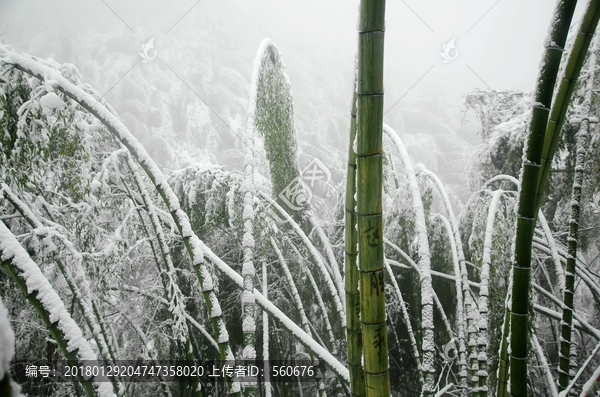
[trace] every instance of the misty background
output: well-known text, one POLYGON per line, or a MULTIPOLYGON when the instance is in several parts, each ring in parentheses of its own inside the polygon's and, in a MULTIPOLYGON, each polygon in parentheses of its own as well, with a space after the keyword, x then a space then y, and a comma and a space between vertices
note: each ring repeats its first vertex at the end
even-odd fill
MULTIPOLYGON (((240 137, 245 125, 249 82, 256 50, 263 37, 269 37, 281 51, 292 86, 301 168, 317 157, 331 169, 333 180, 339 183, 344 178, 357 32, 358 0, 302 0, 145 1, 86 0, 36 1, 2 0, 0 4, 0 42, 13 46, 15 51, 76 65, 85 81, 103 94, 126 125, 165 170, 179 169, 194 162, 209 162, 240 169, 244 159, 240 137), (142 46, 153 38, 153 48, 147 53, 156 58, 143 63, 142 46)), ((399 132, 414 160, 422 162, 443 179, 455 197, 463 196, 465 171, 478 142, 478 121, 473 113, 464 111, 464 94, 476 90, 532 90, 554 2, 543 0, 435 1, 387 0, 385 64, 385 122, 399 132), (453 39, 456 47, 448 53, 452 59, 444 63, 443 46, 453 39)), ((582 13, 577 10, 574 25, 582 13)))

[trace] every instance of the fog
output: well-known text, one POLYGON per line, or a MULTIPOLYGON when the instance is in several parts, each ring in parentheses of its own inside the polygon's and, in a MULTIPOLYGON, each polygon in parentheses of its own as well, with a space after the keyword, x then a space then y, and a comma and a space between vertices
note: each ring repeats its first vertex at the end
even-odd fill
MULTIPOLYGON (((76 65, 85 81, 102 93, 128 126, 161 165, 176 168, 205 157, 207 150, 215 162, 239 167, 241 159, 224 153, 236 144, 238 131, 244 120, 248 85, 256 50, 262 38, 269 37, 281 51, 291 83, 301 149, 312 156, 331 157, 333 169, 343 163, 347 136, 354 61, 356 50, 358 1, 327 0, 289 1, 261 0, 119 2, 109 0, 73 1, 4 1, 0 5, 0 40, 17 51, 76 65), (340 150, 334 155, 305 146, 315 135, 321 143, 340 150), (154 37, 151 62, 143 62, 140 50, 154 37), (191 160, 177 163, 175 154, 184 150, 190 154, 191 160), (196 120, 190 116, 190 106, 202 109, 196 120), (206 145, 211 139, 216 141, 209 151, 206 145)), ((516 0, 486 1, 454 0, 450 1, 388 1, 386 10, 385 99, 386 122, 403 133, 430 135, 447 126, 464 141, 463 153, 478 141, 475 115, 463 114, 464 95, 474 90, 532 90, 554 3, 542 0, 520 2, 516 0), (436 127, 425 119, 438 118, 436 127)), ((411 143, 415 147, 411 155, 438 171, 447 160, 439 160, 424 138, 411 143)))

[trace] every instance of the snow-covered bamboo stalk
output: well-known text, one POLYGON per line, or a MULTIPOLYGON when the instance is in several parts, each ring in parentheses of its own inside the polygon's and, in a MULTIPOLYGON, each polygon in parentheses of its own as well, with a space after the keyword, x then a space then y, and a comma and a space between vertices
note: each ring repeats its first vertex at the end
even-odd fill
POLYGON ((360 322, 360 297, 358 287, 359 283, 357 258, 358 254, 358 237, 356 203, 356 153, 354 149, 354 145, 356 138, 357 101, 356 86, 356 75, 352 98, 348 155, 345 200, 345 281, 346 329, 348 366, 350 373, 350 381, 352 397, 365 396, 364 371, 362 365, 362 334, 360 322))
MULTIPOLYGON (((272 390, 270 382, 270 378, 269 355, 270 344, 269 323, 269 318, 267 312, 263 311, 262 315, 263 333, 263 360, 265 364, 264 372, 265 376, 265 380, 264 384, 265 390, 265 397, 272 397, 272 390)), ((268 281, 267 264, 263 260, 262 265, 262 293, 265 298, 268 298, 268 281)))
MULTIPOLYGON (((91 291, 91 287, 82 266, 83 257, 75 248, 72 242, 64 235, 54 228, 44 226, 28 205, 18 198, 6 183, 1 183, 0 188, 0 196, 4 196, 23 217, 26 222, 33 228, 33 233, 42 237, 42 243, 47 246, 53 246, 49 239, 55 238, 63 244, 71 255, 73 259, 71 263, 74 271, 57 257, 55 261, 73 295, 75 302, 81 311, 85 322, 97 345, 102 359, 106 365, 114 365, 115 359, 106 331, 103 319, 99 312, 98 305, 91 291)), ((124 395, 125 391, 123 385, 115 379, 111 379, 115 392, 119 395, 124 395)))
MULTIPOLYGON (((255 288, 254 293, 257 305, 270 314, 274 320, 291 333, 296 339, 300 343, 319 359, 323 361, 335 374, 341 380, 345 382, 349 382, 349 374, 347 368, 327 350, 320 345, 309 335, 305 332, 279 309, 255 288)), ((199 241, 199 248, 205 256, 206 260, 215 266, 240 289, 243 288, 243 280, 241 276, 208 248, 202 241, 199 241)))
MULTIPOLYGON (((229 336, 223 319, 219 301, 215 293, 211 275, 206 266, 202 249, 204 245, 192 230, 187 214, 180 207, 179 200, 169 185, 166 177, 151 158, 145 149, 118 118, 92 96, 66 79, 56 70, 32 59, 9 51, 4 47, 0 47, 0 63, 8 64, 53 86, 78 103, 93 115, 128 149, 144 171, 157 190, 162 199, 165 203, 182 237, 184 245, 192 263, 195 274, 201 284, 208 314, 220 348, 221 359, 226 360, 234 359, 229 343, 229 336)), ((239 390, 230 390, 234 393, 239 393, 239 390)))
POLYGON ((479 386, 478 395, 481 397, 486 397, 488 388, 487 381, 487 365, 488 328, 488 316, 489 286, 490 268, 492 260, 493 236, 496 213, 500 203, 503 190, 497 190, 493 192, 491 201, 489 206, 484 238, 484 242, 481 268, 480 273, 479 310, 480 313, 478 326, 479 330, 478 351, 479 369, 479 386))
POLYGON ((433 297, 434 292, 432 287, 429 244, 428 240, 424 209, 418 184, 412 162, 401 139, 391 127, 384 125, 383 130, 393 141, 398 151, 400 159, 405 169, 415 222, 415 229, 418 240, 419 271, 421 290, 421 316, 422 340, 422 360, 421 369, 423 373, 424 381, 422 392, 422 396, 434 396, 436 387, 435 376, 435 346, 434 342, 433 297))
MULTIPOLYGON (((247 114, 246 128, 244 134, 244 180, 239 190, 243 196, 243 211, 242 215, 243 229, 242 247, 243 255, 242 276, 244 280, 244 288, 242 294, 242 324, 244 347, 242 358, 247 366, 253 365, 256 357, 255 341, 256 337, 255 308, 254 288, 256 275, 254 263, 254 250, 255 246, 254 229, 255 210, 254 205, 255 193, 254 176, 255 158, 254 147, 256 88, 259 79, 257 74, 253 73, 251 84, 255 88, 250 91, 249 106, 247 114)), ((249 397, 256 396, 256 378, 244 384, 244 396, 249 397)), ((258 59, 260 66, 262 59, 258 59)))
MULTIPOLYGON (((162 223, 159 218, 157 209, 152 200, 137 166, 134 161, 130 153, 124 148, 121 149, 126 158, 125 164, 128 170, 128 174, 132 176, 140 198, 147 213, 153 230, 157 240, 161 258, 164 265, 164 272, 161 271, 160 260, 156 256, 156 263, 159 273, 158 275, 164 287, 164 293, 168 300, 169 304, 169 311, 175 318, 175 323, 173 327, 174 332, 174 336, 184 347, 187 361, 195 362, 197 354, 193 351, 193 345, 191 341, 189 328, 187 323, 189 320, 185 305, 185 297, 179 287, 177 280, 177 275, 168 244, 167 244, 162 223), (163 273, 166 277, 166 280, 162 277, 163 273)), ((133 193, 126 184, 125 186, 133 202, 135 202, 133 193)), ((145 231, 149 235, 143 218, 140 212, 140 220, 145 231)), ((197 392, 197 382, 194 378, 192 389, 197 392)), ((150 239, 151 249, 155 252, 154 245, 150 239)))
POLYGON ((528 127, 526 143, 524 148, 521 181, 519 192, 513 262, 512 270, 513 278, 511 295, 512 299, 510 321, 510 384, 509 393, 515 397, 527 396, 528 375, 527 362, 528 354, 529 328, 528 323, 529 293, 531 274, 532 241, 537 217, 536 197, 538 188, 546 130, 555 83, 570 24, 577 0, 559 0, 550 23, 551 28, 545 43, 545 49, 534 94, 532 116, 528 127))
POLYGON ((344 281, 341 274, 339 265, 335 257, 331 243, 319 221, 311 211, 308 216, 311 227, 315 230, 316 234, 320 241, 331 269, 331 276, 333 279, 337 288, 340 299, 344 296, 344 281))
MULTIPOLYGON (((468 274, 461 236, 456 218, 451 204, 446 191, 441 181, 435 174, 428 170, 424 169, 421 173, 433 182, 441 196, 445 208, 448 214, 448 220, 452 228, 460 268, 462 301, 464 305, 463 317, 457 320, 467 326, 467 340, 470 376, 469 379, 472 388, 478 388, 478 356, 477 351, 478 329, 479 316, 475 305, 473 295, 468 280, 468 274)), ((467 383, 467 372, 459 371, 459 379, 463 391, 463 395, 468 392, 467 383)))
MULTIPOLYGON (((441 278, 455 282, 457 278, 453 275, 433 270, 431 272, 432 276, 441 278)), ((411 270, 417 270, 417 274, 419 270, 412 267, 392 259, 388 259, 388 263, 393 266, 404 269, 411 270)), ((471 281, 469 281, 470 286, 474 288, 479 289, 479 283, 471 281)), ((436 216, 440 214, 434 214, 436 216)))
MULTIPOLYGON (((76 365, 86 361, 96 361, 97 357, 79 327, 71 317, 65 307, 63 302, 41 271, 37 264, 32 260, 13 234, 4 224, 0 221, 0 257, 2 265, 8 274, 15 282, 26 298, 33 306, 63 353, 67 361, 76 365)), ((111 384, 102 382, 93 384, 85 379, 82 373, 78 378, 85 392, 88 397, 114 397, 111 384)))
MULTIPOLYGON (((581 319, 574 318, 573 327, 581 332, 586 334, 596 339, 596 340, 600 340, 600 330, 591 326, 590 324, 585 321, 581 319)), ((550 319, 560 321, 562 317, 561 312, 559 312, 538 304, 534 304, 533 307, 534 311, 550 319)))
MULTIPOLYGON (((586 265, 580 259, 576 259, 576 274, 586 285, 592 293, 592 295, 600 304, 600 286, 593 278, 593 276, 586 267, 586 265)), ((548 247, 547 241, 536 237, 534 237, 533 247, 548 255, 553 255, 552 249, 548 247)), ((558 252, 560 264, 566 264, 568 254, 566 250, 556 244, 556 251, 558 252)))
POLYGON ((455 275, 454 279, 457 296, 456 308, 457 330, 458 339, 459 377, 460 386, 461 386, 465 393, 467 389, 467 366, 466 355, 467 351, 465 337, 465 327, 466 323, 464 314, 462 282, 462 274, 461 267, 459 259, 457 246, 453 229, 449 221, 441 215, 437 214, 437 218, 441 220, 444 225, 450 243, 455 275))
POLYGON ((297 309, 300 316, 300 324, 306 333, 310 335, 311 334, 308 319, 306 315, 302 301, 295 282, 287 264, 287 263, 273 237, 270 237, 270 242, 273 249, 278 259, 278 262, 282 269, 285 277, 290 288, 291 294, 294 301, 297 309))
MULTIPOLYGON (((320 293, 319 288, 310 270, 305 266, 300 265, 303 271, 304 271, 311 285, 321 311, 323 314, 323 318, 330 342, 331 346, 335 346, 335 341, 332 330, 331 324, 328 317, 327 310, 320 293)), ((319 397, 326 397, 325 390, 325 385, 322 379, 320 379, 317 385, 319 397)), ((286 237, 286 241, 289 243, 297 258, 302 258, 296 247, 286 237)), ((317 338, 319 337, 318 332, 313 327, 314 334, 317 338)), ((314 360, 314 355, 310 354, 311 360, 314 360)), ((321 341, 321 345, 325 348, 325 343, 321 341)), ((301 386, 299 382, 299 390, 301 390, 301 386)))
POLYGON ((588 78, 585 83, 584 99, 580 111, 583 118, 580 125, 576 145, 576 157, 571 197, 571 207, 569 225, 569 233, 567 238, 568 246, 568 253, 565 272, 565 287, 563 293, 563 310, 562 314, 559 362, 559 388, 561 392, 569 385, 570 373, 572 318, 574 303, 576 262, 579 234, 579 225, 581 209, 581 198, 586 156, 590 138, 590 125, 589 116, 591 108, 592 95, 594 88, 594 82, 596 63, 596 53, 597 45, 594 45, 589 56, 588 78))
POLYGON ((316 267, 322 275, 325 281, 327 287, 333 299, 334 307, 341 320, 342 326, 345 326, 345 313, 337 290, 325 263, 319 252, 317 250, 301 228, 279 204, 263 192, 258 192, 259 196, 268 202, 271 207, 289 224, 304 244, 312 258, 316 267))
MULTIPOLYGON (((292 294, 299 310, 301 318, 301 324, 307 334, 311 336, 310 324, 307 318, 295 283, 284 258, 274 239, 271 236, 271 244, 275 251, 279 261, 283 269, 289 284, 292 290, 292 294)), ((329 320, 327 310, 321 296, 320 291, 311 273, 306 267, 301 265, 301 267, 307 275, 308 277, 320 308, 323 314, 323 318, 329 339, 330 346, 335 346, 335 339, 333 335, 331 324, 329 320)), ((286 238, 286 240, 290 245, 298 258, 301 257, 295 246, 286 238)), ((319 392, 321 396, 324 390, 324 386, 320 380, 319 382, 319 392)), ((321 346, 326 347, 325 342, 321 341, 321 346)), ((314 334, 317 338, 319 337, 318 333, 315 330, 314 334)), ((311 359, 313 356, 311 353, 311 359)))
POLYGON ((496 397, 504 397, 508 396, 509 364, 510 359, 509 354, 510 327, 511 305, 512 275, 511 272, 509 275, 509 280, 505 302, 505 315, 502 327, 502 331, 499 352, 499 360, 497 374, 497 378, 496 397))

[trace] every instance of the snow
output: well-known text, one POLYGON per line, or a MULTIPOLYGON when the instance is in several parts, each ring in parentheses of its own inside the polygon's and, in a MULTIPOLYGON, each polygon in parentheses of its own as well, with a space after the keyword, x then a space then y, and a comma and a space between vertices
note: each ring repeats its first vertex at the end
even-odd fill
POLYGON ((15 353, 15 336, 8 317, 8 310, 4 305, 0 296, 0 381, 7 372, 8 374, 10 368, 9 364, 15 353))
POLYGON ((247 114, 248 124, 253 126, 256 109, 256 104, 258 92, 258 84, 262 69, 263 60, 268 54, 269 49, 279 55, 279 51, 273 42, 266 37, 260 44, 253 63, 252 73, 250 81, 249 101, 247 114))
MULTIPOLYGON (((25 281, 28 294, 37 293, 36 297, 47 312, 51 323, 57 323, 57 327, 67 344, 67 352, 77 351, 78 359, 82 361, 95 361, 97 358, 88 342, 83 336, 82 331, 70 316, 63 303, 37 265, 31 259, 27 253, 4 223, 0 222, 0 249, 2 261, 10 261, 21 272, 20 277, 25 281)), ((113 396, 111 385, 106 383, 99 383, 98 388, 99 396, 113 396)))
POLYGON ((250 317, 245 317, 242 322, 242 331, 245 333, 255 332, 256 328, 256 325, 254 320, 250 317))
POLYGON ((252 292, 247 291, 243 291, 242 296, 242 304, 244 305, 255 302, 255 298, 252 292))
POLYGON ((246 346, 243 351, 242 354, 243 359, 252 360, 256 359, 256 352, 253 346, 246 346))
POLYGON ((42 97, 40 99, 40 103, 44 111, 55 110, 60 110, 62 109, 64 104, 63 104, 62 100, 58 97, 58 95, 53 92, 49 92, 42 97))
POLYGON ((102 183, 97 180, 93 180, 90 184, 90 188, 93 193, 97 192, 102 185, 102 183))
POLYGON ((422 341, 423 359, 423 370, 425 377, 424 389, 433 389, 434 385, 434 378, 428 374, 434 371, 433 364, 435 353, 435 346, 433 340, 433 290, 431 278, 430 257, 429 246, 424 211, 419 189, 412 163, 404 145, 394 130, 384 124, 384 131, 392 140, 396 146, 405 169, 406 175, 408 180, 415 223, 418 241, 418 250, 420 269, 421 295, 422 314, 421 318, 423 333, 422 341))
POLYGON ((218 331, 219 329, 218 336, 218 341, 217 339, 218 344, 222 344, 227 343, 227 345, 229 340, 228 333, 228 332, 223 321, 219 321, 218 324, 218 331))
POLYGON ((243 219, 253 219, 254 217, 254 210, 251 204, 248 204, 244 206, 243 215, 242 214, 243 219))
POLYGON ((244 233, 243 237, 242 244, 243 247, 254 248, 255 244, 254 238, 253 237, 251 233, 244 233))
POLYGON ((214 293, 215 292, 211 292, 209 295, 209 300, 211 304, 212 308, 210 313, 210 317, 211 319, 220 317, 222 314, 220 306, 218 299, 214 293))

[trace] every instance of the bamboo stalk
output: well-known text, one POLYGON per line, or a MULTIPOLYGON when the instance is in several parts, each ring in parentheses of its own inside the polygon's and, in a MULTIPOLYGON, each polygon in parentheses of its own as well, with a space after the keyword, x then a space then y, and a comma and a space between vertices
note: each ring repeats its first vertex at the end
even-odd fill
MULTIPOLYGON (((587 6, 574 43, 563 71, 546 130, 543 148, 540 175, 537 192, 536 203, 536 208, 540 209, 543 203, 543 196, 550 172, 553 157, 555 153, 566 115, 581 69, 582 68, 594 33, 597 27, 600 16, 600 0, 590 0, 587 6)), ((568 28, 571 18, 567 22, 567 28, 568 28)))
MULTIPOLYGON (((252 105, 257 103, 250 97, 250 105, 247 116, 246 129, 244 135, 244 181, 239 189, 243 195, 243 211, 242 215, 243 227, 243 236, 242 240, 243 258, 242 273, 244 289, 242 293, 242 326, 244 346, 242 357, 246 366, 254 365, 254 361, 256 357, 255 342, 256 337, 255 312, 255 298, 253 293, 255 284, 256 272, 253 261, 255 244, 254 235, 254 226, 255 210, 254 206, 255 192, 254 177, 255 157, 254 148, 255 110, 252 105)), ((256 377, 249 382, 244 383, 244 397, 254 397, 256 393, 256 377)), ((250 96, 257 92, 251 91, 250 96)))
MULTIPOLYGON (((163 304, 168 307, 170 304, 168 300, 162 297, 155 296, 150 293, 143 290, 139 288, 127 285, 123 285, 123 290, 136 293, 152 299, 163 304)), ((215 349, 216 352, 218 352, 218 345, 216 341, 212 337, 205 328, 192 318, 189 314, 185 313, 186 318, 195 328, 199 330, 202 334, 215 349)), ((120 291, 120 289, 116 287, 109 287, 110 290, 120 291)))
MULTIPOLYGON (((129 323, 134 330, 144 347, 150 345, 150 341, 140 326, 135 323, 135 321, 121 310, 117 306, 115 302, 112 302, 104 297, 105 302, 112 305, 125 320, 129 323)), ((165 397, 172 397, 168 384, 164 379, 163 373, 158 373, 158 379, 161 387, 162 393, 165 397)), ((154 363, 155 367, 160 365, 155 349, 148 349, 150 358, 154 363)))
POLYGON ((487 377, 488 359, 487 353, 488 339, 488 311, 489 277, 491 261, 494 226, 496 214, 503 192, 502 190, 497 190, 493 192, 492 197, 489 207, 484 239, 484 246, 480 276, 479 307, 480 314, 479 325, 479 334, 478 347, 479 353, 478 357, 479 363, 479 389, 478 393, 480 397, 486 397, 488 393, 487 377))
POLYGON ((351 391, 353 397, 365 396, 364 371, 362 365, 363 350, 362 345, 362 334, 360 322, 360 297, 358 287, 359 283, 357 257, 358 253, 358 237, 356 203, 355 197, 356 191, 356 156, 354 145, 356 138, 357 101, 356 86, 356 80, 352 101, 346 184, 345 213, 345 289, 346 323, 347 351, 351 391))
POLYGON ((591 104, 596 64, 597 39, 590 53, 589 62, 589 73, 585 85, 584 100, 580 109, 580 113, 583 118, 578 133, 578 137, 576 145, 576 158, 571 197, 571 208, 569 224, 568 245, 568 253, 565 272, 565 287, 563 293, 563 306, 561 326, 559 377, 559 391, 565 390, 570 381, 571 339, 575 286, 575 277, 579 231, 580 212, 583 180, 583 174, 590 137, 589 131, 590 127, 589 116, 591 104))
MULTIPOLYGON (((269 357, 270 357, 269 353, 270 345, 269 340, 270 336, 269 331, 269 318, 267 312, 263 311, 262 315, 263 327, 263 359, 265 363, 264 373, 265 375, 265 381, 264 385, 265 391, 265 397, 272 397, 272 390, 270 382, 270 376, 269 357)), ((268 279, 267 264, 263 260, 262 265, 262 292, 264 297, 268 299, 268 279)), ((271 239, 272 243, 274 241, 271 239)))
POLYGON ((553 376, 551 371, 551 367, 548 362, 545 355, 543 350, 536 335, 532 329, 531 335, 531 339, 532 343, 540 364, 540 369, 543 373, 546 378, 547 384, 551 392, 551 397, 555 397, 559 395, 558 394, 553 376))
MULTIPOLYGON (((445 188, 437 176, 429 170, 425 170, 421 173, 430 179, 438 189, 449 218, 440 217, 444 223, 447 231, 452 250, 455 267, 457 302, 457 314, 459 350, 459 383, 464 396, 467 392, 467 364, 465 355, 467 351, 464 327, 466 323, 469 340, 475 340, 474 331, 477 329, 471 324, 473 316, 468 314, 474 312, 474 307, 467 271, 461 236, 455 216, 445 188)), ((474 354, 474 349, 471 348, 470 355, 474 354)))
POLYGON ((433 309, 435 293, 432 286, 429 245, 426 226, 424 209, 415 173, 409 156, 404 145, 394 130, 385 124, 384 132, 392 139, 398 150, 400 159, 403 164, 408 181, 418 242, 419 268, 421 295, 422 361, 421 365, 424 379, 424 385, 422 391, 422 396, 431 396, 435 394, 436 387, 434 366, 435 360, 434 329, 433 309))
POLYGON ((385 0, 360 0, 358 59, 357 107, 357 188, 358 262, 359 272, 360 316, 363 346, 366 397, 386 397, 390 395, 389 367, 387 333, 385 308, 383 250, 382 193, 383 169, 382 159, 383 101, 383 73, 385 0))
POLYGON ((557 4, 551 23, 552 28, 545 44, 545 52, 538 78, 534 99, 531 121, 528 128, 528 138, 524 149, 523 166, 517 211, 517 220, 514 257, 512 271, 512 296, 510 320, 510 395, 516 397, 526 396, 528 380, 527 362, 528 352, 529 291, 531 274, 531 249, 537 215, 536 199, 548 118, 557 75, 570 24, 577 0, 560 0, 557 4))
MULTIPOLYGON (((315 280, 309 268, 300 263, 300 267, 307 277, 309 281, 322 314, 325 327, 331 346, 334 346, 335 342, 335 338, 333 334, 331 323, 328 316, 328 311, 324 301, 318 285, 315 280)), ((301 254, 295 246, 286 238, 285 238, 292 250, 295 254, 297 258, 302 258, 301 254)), ((322 342, 322 346, 326 347, 326 345, 322 342)), ((315 336, 318 336, 316 332, 315 331, 315 336)))

